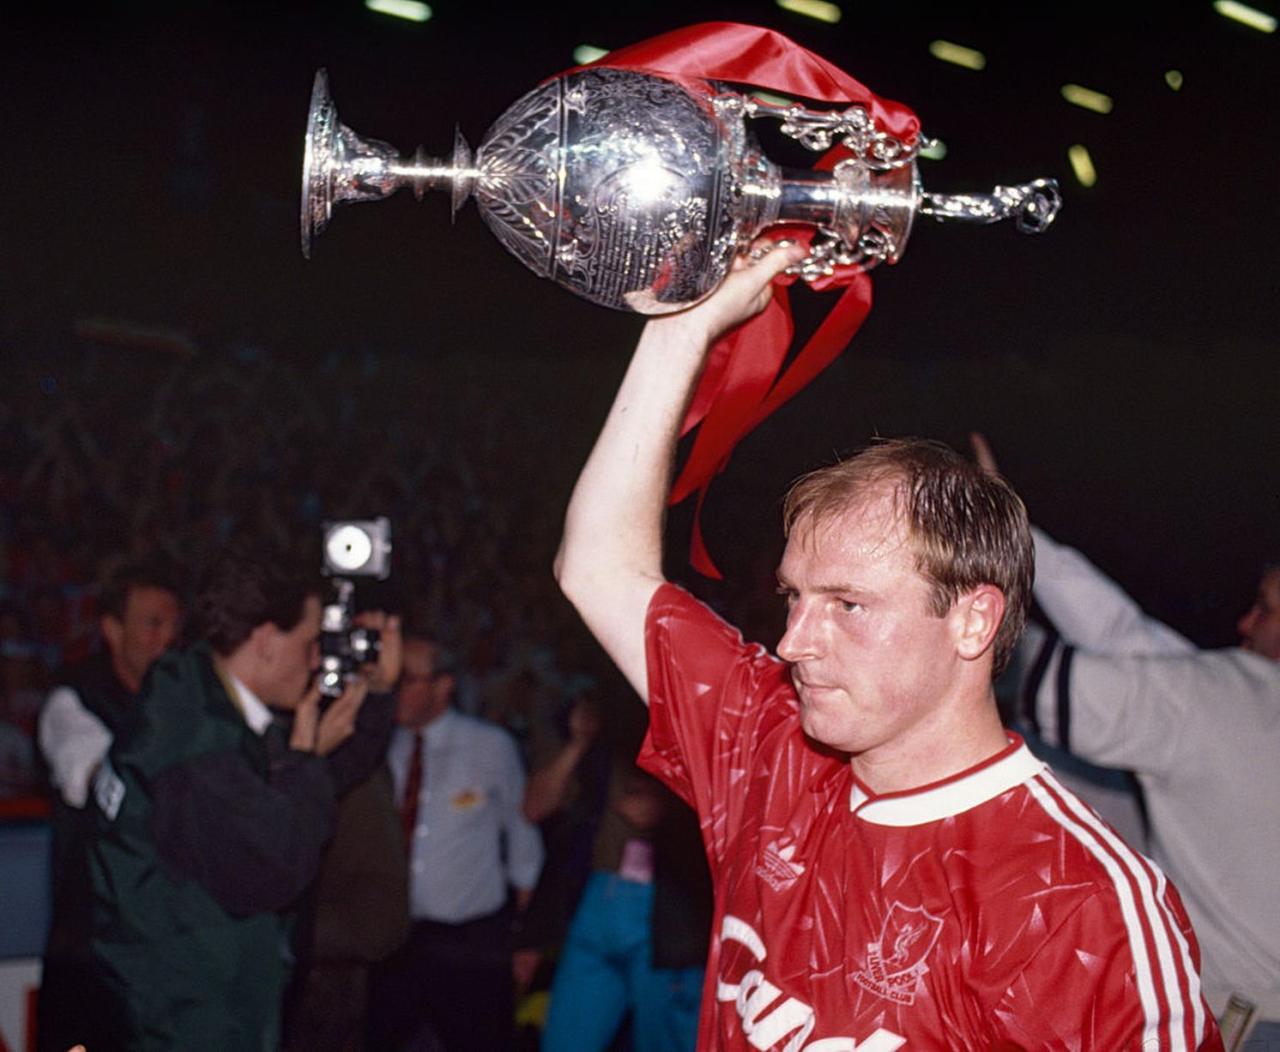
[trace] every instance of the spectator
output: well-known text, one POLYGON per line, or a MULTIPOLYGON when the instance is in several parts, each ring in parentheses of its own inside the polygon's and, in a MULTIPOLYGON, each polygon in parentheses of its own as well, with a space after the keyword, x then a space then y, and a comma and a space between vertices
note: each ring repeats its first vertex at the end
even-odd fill
POLYGON ((177 637, 181 613, 177 592, 164 571, 138 564, 119 569, 100 594, 100 632, 107 648, 63 673, 41 709, 38 740, 56 792, 52 818, 52 895, 51 926, 44 956, 37 1013, 38 1048, 52 1052, 63 1052, 73 1044, 97 1045, 105 1013, 91 954, 92 911, 87 849, 95 817, 86 804, 88 786, 111 745, 135 711, 146 672, 177 637))
POLYGON ((435 639, 411 636, 405 643, 404 668, 397 695, 397 726, 388 756, 402 815, 408 863, 411 928, 407 942, 392 958, 375 970, 370 994, 369 1045, 379 1049, 421 1048, 433 1035, 447 1052, 487 1052, 511 1047, 514 1032, 513 915, 526 907, 544 858, 539 833, 520 811, 526 780, 515 744, 505 731, 451 708, 456 679, 451 656, 435 639))
POLYGON ((403 840, 389 771, 385 764, 339 799, 333 837, 325 850, 318 875, 299 920, 297 973, 286 1002, 284 1048, 289 1052, 357 1052, 364 1047, 370 971, 402 945, 409 929, 408 896, 403 840))
POLYGON ((693 815, 659 783, 630 764, 616 764, 608 806, 594 841, 592 870, 569 929, 552 984, 549 1010, 541 1045, 543 1052, 604 1052, 611 1046, 625 1017, 632 1018, 630 1047, 636 1052, 693 1052, 696 1042, 701 989, 710 928, 710 885, 693 815))

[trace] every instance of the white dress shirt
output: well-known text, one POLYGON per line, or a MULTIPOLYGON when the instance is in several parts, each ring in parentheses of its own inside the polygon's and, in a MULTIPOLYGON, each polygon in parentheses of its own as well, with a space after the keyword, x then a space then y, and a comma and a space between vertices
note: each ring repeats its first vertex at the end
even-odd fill
POLYGON ((246 684, 228 670, 226 677, 234 691, 229 690, 233 704, 236 704, 250 729, 260 736, 264 734, 273 720, 270 710, 246 684))
MULTIPOLYGON (((544 860, 540 832, 521 813, 526 776, 514 741, 504 729, 450 709, 423 729, 424 755, 416 825, 409 850, 411 917, 456 924, 493 914, 506 903, 509 884, 522 891, 534 888, 544 860)), ((397 726, 389 748, 388 761, 395 782, 397 802, 401 804, 417 732, 397 726)))

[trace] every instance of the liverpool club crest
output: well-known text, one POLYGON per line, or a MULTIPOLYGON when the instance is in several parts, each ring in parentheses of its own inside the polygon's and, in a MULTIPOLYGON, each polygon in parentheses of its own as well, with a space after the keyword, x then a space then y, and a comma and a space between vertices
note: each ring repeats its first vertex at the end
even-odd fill
POLYGON ((907 907, 895 901, 884 919, 878 943, 868 943, 866 965, 852 977, 858 985, 872 993, 898 1004, 908 1005, 913 1004, 919 981, 928 970, 926 960, 942 929, 942 919, 929 914, 923 907, 907 907))

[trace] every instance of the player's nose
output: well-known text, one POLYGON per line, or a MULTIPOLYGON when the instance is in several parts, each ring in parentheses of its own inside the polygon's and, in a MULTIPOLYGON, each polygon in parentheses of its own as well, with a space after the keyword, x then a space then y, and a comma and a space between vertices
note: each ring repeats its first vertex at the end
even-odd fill
POLYGON ((789 610, 786 629, 777 647, 777 653, 783 660, 794 663, 816 656, 815 612, 812 605, 802 600, 796 600, 789 610))

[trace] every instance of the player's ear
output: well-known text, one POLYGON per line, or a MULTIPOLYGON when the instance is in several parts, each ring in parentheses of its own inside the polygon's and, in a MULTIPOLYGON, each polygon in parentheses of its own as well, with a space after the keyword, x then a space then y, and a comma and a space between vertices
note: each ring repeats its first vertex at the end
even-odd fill
POLYGON ((957 653, 966 660, 976 660, 989 650, 995 639, 1004 615, 1005 601, 1002 591, 994 585, 982 584, 960 596, 954 605, 951 616, 957 653))

